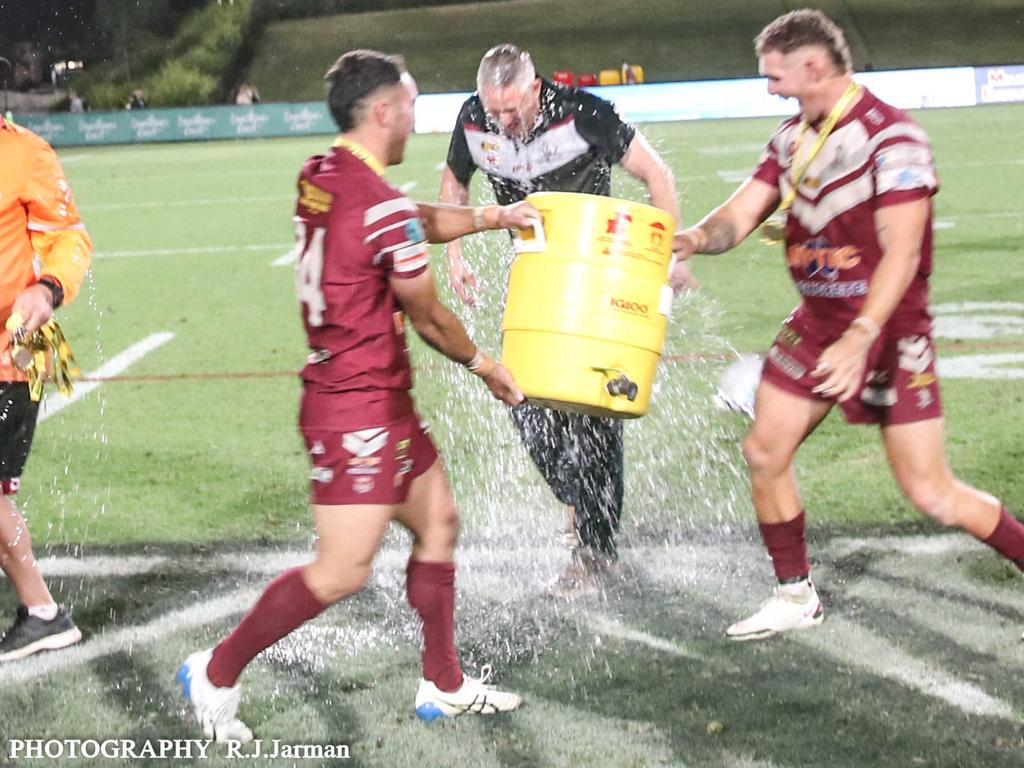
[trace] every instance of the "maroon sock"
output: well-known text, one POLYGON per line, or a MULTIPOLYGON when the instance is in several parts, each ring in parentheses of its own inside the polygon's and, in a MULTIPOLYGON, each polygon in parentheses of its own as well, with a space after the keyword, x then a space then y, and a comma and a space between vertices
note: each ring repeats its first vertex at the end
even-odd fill
POLYGON ((1024 572, 1024 525, 1012 515, 1008 511, 1004 506, 1000 511, 1000 519, 994 531, 984 542, 1003 556, 1016 564, 1024 572))
POLYGON ((805 514, 802 510, 799 515, 791 521, 773 524, 759 524, 764 542, 772 559, 777 579, 781 582, 791 582, 806 577, 809 573, 810 567, 807 558, 807 551, 805 537, 805 514))
POLYGON ((441 563, 416 561, 410 557, 407 568, 407 594, 409 602, 421 619, 423 627, 423 677, 432 682, 443 691, 456 691, 462 684, 463 678, 454 643, 455 564, 451 562, 441 563))
POLYGON ((287 571, 271 581, 255 605, 229 636, 216 646, 207 670, 208 679, 216 686, 233 686, 244 668, 258 653, 273 644, 305 622, 320 614, 327 606, 321 603, 308 588, 302 576, 302 567, 297 567, 287 571))

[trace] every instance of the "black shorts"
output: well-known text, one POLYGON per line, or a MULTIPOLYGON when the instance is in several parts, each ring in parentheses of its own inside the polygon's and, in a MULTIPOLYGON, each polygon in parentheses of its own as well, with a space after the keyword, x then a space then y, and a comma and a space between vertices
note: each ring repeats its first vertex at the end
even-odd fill
POLYGON ((4 495, 17 493, 20 477, 25 465, 31 446, 39 409, 39 402, 33 402, 30 397, 28 384, 23 382, 0 382, 0 489, 4 495))

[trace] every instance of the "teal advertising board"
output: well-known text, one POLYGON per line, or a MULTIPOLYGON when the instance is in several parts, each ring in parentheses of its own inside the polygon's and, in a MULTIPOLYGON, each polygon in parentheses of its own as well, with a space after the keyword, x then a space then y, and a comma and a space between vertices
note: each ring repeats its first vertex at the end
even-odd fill
POLYGON ((309 103, 256 105, 249 107, 230 106, 182 109, 150 109, 130 111, 15 116, 15 121, 43 137, 54 147, 245 138, 260 138, 335 133, 336 128, 324 103, 309 103))

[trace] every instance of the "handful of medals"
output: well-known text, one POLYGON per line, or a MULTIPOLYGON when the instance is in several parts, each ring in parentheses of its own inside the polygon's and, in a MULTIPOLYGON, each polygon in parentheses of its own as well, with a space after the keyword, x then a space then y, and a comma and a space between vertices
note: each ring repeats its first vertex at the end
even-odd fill
POLYGON ((31 400, 40 401, 44 382, 48 377, 55 382, 61 394, 67 397, 72 393, 71 378, 81 375, 71 349, 62 330, 55 320, 51 319, 37 330, 30 332, 26 330, 22 316, 18 313, 13 313, 6 322, 6 329, 11 332, 13 344, 12 361, 15 367, 28 374, 31 400))

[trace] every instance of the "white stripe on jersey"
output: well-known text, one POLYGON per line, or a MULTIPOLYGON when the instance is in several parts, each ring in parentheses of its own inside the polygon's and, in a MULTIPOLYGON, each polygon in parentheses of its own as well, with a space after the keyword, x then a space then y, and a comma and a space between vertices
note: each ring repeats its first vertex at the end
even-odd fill
MULTIPOLYGON (((862 122, 855 121, 836 130, 829 138, 811 164, 800 186, 800 195, 794 201, 790 212, 812 235, 820 232, 833 220, 877 195, 896 190, 933 189, 938 186, 926 133, 916 125, 906 122, 894 123, 870 138, 862 122), (823 192, 828 186, 860 170, 858 174, 839 187, 823 192), (893 140, 897 142, 881 149, 878 145, 893 140)), ((772 148, 788 161, 793 162, 785 153, 792 144, 799 127, 795 125, 777 136, 772 148)), ((788 172, 784 171, 780 181, 780 191, 784 196, 790 188, 788 172)), ((803 140, 812 143, 817 136, 810 130, 803 140)))
POLYGON ((364 216, 364 226, 370 225, 396 212, 405 211, 418 212, 418 209, 412 201, 407 197, 403 196, 379 203, 367 209, 364 216))
POLYGON ((429 253, 423 243, 417 243, 395 252, 393 262, 393 272, 409 272, 420 268, 429 264, 429 253))
POLYGON ((810 233, 816 234, 826 227, 830 222, 851 209, 871 199, 874 193, 874 186, 870 166, 863 174, 819 199, 814 201, 807 201, 798 195, 789 210, 810 233))
POLYGON ((384 233, 391 230, 405 225, 410 219, 403 219, 399 221, 378 229, 364 239, 364 244, 367 244, 374 239, 384 233))
POLYGON ((579 133, 573 119, 542 132, 526 144, 522 144, 498 133, 486 132, 474 127, 467 127, 465 133, 467 144, 474 164, 485 173, 520 182, 527 182, 564 166, 590 150, 590 145, 579 133))
POLYGON ((414 244, 422 245, 426 247, 424 241, 418 241, 406 240, 394 245, 386 247, 377 252, 381 255, 396 251, 414 244))

